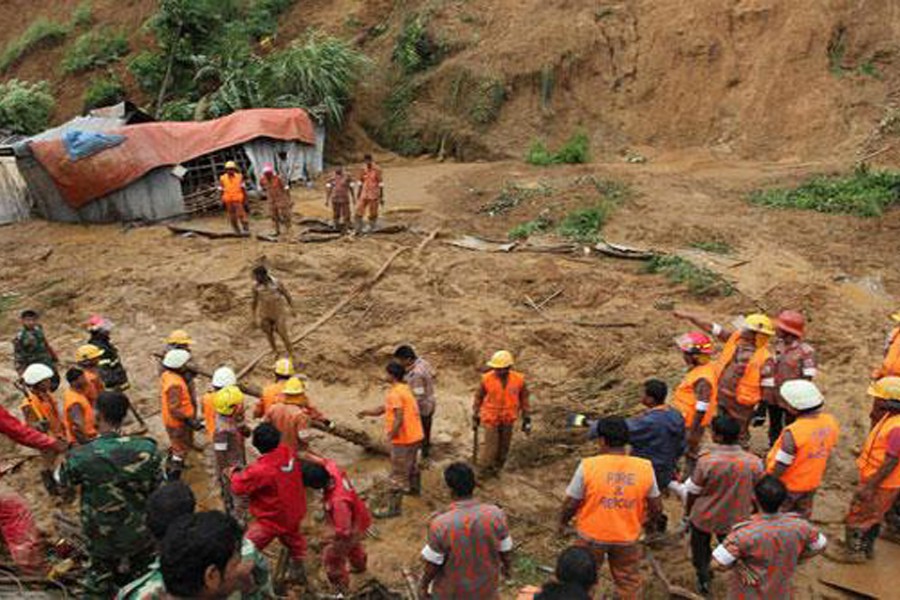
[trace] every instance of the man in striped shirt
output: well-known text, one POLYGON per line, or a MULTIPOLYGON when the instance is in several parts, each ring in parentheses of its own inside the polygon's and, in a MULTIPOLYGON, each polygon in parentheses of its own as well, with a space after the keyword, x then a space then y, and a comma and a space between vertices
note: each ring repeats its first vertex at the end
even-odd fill
POLYGON ((426 544, 421 553, 426 568, 420 583, 420 597, 437 600, 499 600, 499 583, 501 574, 508 579, 511 574, 511 561, 513 545, 503 511, 495 505, 483 503, 472 497, 475 486, 475 473, 469 465, 459 462, 449 465, 443 474, 453 499, 448 511, 435 517, 429 525, 426 544))
POLYGON ((791 580, 798 564, 822 552, 827 544, 826 538, 817 528, 795 513, 780 513, 779 509, 787 496, 787 488, 776 478, 768 474, 757 483, 754 490, 757 502, 762 511, 747 521, 738 524, 712 554, 718 569, 731 570, 728 598, 732 600, 749 600, 788 599, 793 597, 791 580))

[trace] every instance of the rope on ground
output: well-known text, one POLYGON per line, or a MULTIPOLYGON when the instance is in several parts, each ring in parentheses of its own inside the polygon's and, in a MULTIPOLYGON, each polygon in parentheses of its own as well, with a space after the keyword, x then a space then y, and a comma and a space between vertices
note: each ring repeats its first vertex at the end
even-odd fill
MULTIPOLYGON (((302 331, 298 336, 291 340, 292 344, 297 344, 317 330, 331 319, 342 309, 360 294, 374 286, 380 279, 399 255, 409 250, 409 247, 403 246, 394 251, 374 275, 354 288, 335 305, 315 322, 302 331)), ((248 373, 263 359, 270 354, 271 350, 266 350, 256 356, 237 373, 238 380, 248 373)))

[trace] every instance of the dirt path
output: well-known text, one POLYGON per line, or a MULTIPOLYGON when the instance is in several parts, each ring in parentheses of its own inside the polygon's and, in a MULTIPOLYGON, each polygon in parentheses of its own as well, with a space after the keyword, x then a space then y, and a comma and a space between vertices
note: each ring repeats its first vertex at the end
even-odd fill
MULTIPOLYGON (((470 457, 469 405, 483 360, 499 347, 511 349, 532 382, 537 409, 536 430, 529 439, 517 433, 509 472, 480 491, 508 511, 521 555, 516 585, 544 580, 536 565, 551 564, 563 543, 547 528, 578 458, 591 452, 589 444, 562 431, 562 416, 572 408, 604 414, 635 411, 639 382, 653 375, 677 383, 682 367, 670 340, 684 328, 668 312, 674 306, 696 309, 722 319, 761 306, 771 311, 800 306, 810 318, 810 340, 817 346, 829 407, 841 419, 844 437, 817 502, 815 516, 834 537, 855 477, 852 450, 864 433, 866 376, 877 359, 888 313, 900 294, 900 278, 892 266, 900 212, 875 220, 767 210, 745 203, 744 193, 766 182, 791 180, 832 165, 729 163, 699 153, 642 165, 602 164, 540 170, 515 163, 475 164, 385 163, 389 209, 416 207, 422 212, 389 212, 388 219, 425 231, 440 226, 445 235, 470 233, 502 238, 510 228, 548 210, 554 217, 597 200, 576 183, 586 176, 628 183, 639 193, 616 209, 604 231, 610 240, 675 252, 712 238, 730 243, 732 267, 717 265, 740 292, 728 297, 698 299, 659 276, 642 274, 639 263, 609 259, 586 260, 530 253, 490 254, 449 247, 439 238, 416 260, 409 252, 397 259, 382 281, 300 344, 313 400, 329 417, 380 436, 380 423, 356 421, 357 409, 382 402, 382 368, 396 344, 411 342, 440 372, 435 436, 438 444, 421 499, 406 500, 407 517, 379 525, 380 539, 371 543, 372 573, 396 584, 401 567, 415 567, 428 516, 448 501, 439 471, 448 461, 470 457), (546 308, 552 319, 636 323, 634 328, 601 329, 544 321, 522 302, 526 296, 542 298, 563 290, 546 308), (480 210, 510 185, 551 190, 528 197, 509 212, 492 217, 480 210)), ((262 255, 297 298, 296 332, 315 320, 376 269, 398 245, 416 247, 423 235, 411 232, 306 245, 174 237, 163 226, 125 231, 116 226, 85 227, 32 222, 0 229, 0 294, 6 294, 0 336, 10 340, 16 328, 15 313, 29 305, 41 309, 53 343, 68 357, 84 337, 79 325, 97 311, 117 324, 114 334, 134 383, 133 397, 145 413, 157 408, 156 365, 150 357, 169 330, 183 326, 196 338, 196 359, 207 365, 240 365, 267 345, 249 322, 249 269, 262 255)), ((386 470, 385 461, 368 457, 344 442, 322 438, 314 446, 348 466, 361 489, 370 489, 386 470)), ((36 473, 28 467, 8 480, 28 495, 44 523, 52 504, 35 485, 36 473)), ((673 548, 661 557, 675 583, 693 586, 687 554, 673 548)), ((296 209, 301 215, 327 216, 321 190, 299 190, 296 209)), ((814 576, 828 564, 820 559, 804 567, 798 581, 801 598, 822 597, 814 576)), ((210 507, 216 505, 199 459, 189 479, 210 507)), ((255 384, 267 381, 271 356, 249 378, 255 384)), ((0 374, 8 374, 10 346, 0 346, 0 374)), ((197 221, 204 227, 225 227, 220 216, 197 221)), ((253 220, 255 230, 267 231, 266 220, 253 220)), ((762 431, 754 441, 763 450, 762 431)))

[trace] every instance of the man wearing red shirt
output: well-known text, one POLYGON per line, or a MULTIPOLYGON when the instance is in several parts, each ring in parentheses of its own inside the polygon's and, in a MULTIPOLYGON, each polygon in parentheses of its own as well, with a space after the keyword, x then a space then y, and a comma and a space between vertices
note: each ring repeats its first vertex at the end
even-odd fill
POLYGON ((313 462, 303 462, 303 480, 306 487, 323 491, 323 501, 326 520, 333 529, 333 538, 329 540, 323 551, 323 561, 329 581, 342 593, 346 593, 349 589, 350 580, 347 566, 348 560, 354 573, 365 573, 367 566, 367 555, 362 542, 372 522, 372 517, 366 505, 358 495, 344 472, 331 460, 323 459, 321 464, 313 462))
POLYGON ((252 442, 261 455, 257 461, 243 470, 233 468, 230 476, 233 495, 247 497, 249 501, 249 510, 254 519, 247 529, 246 536, 261 552, 276 538, 289 550, 291 561, 291 570, 289 578, 298 583, 305 582, 305 571, 303 563, 306 553, 306 541, 300 531, 300 525, 306 513, 306 499, 300 463, 294 452, 280 443, 280 433, 272 424, 262 423, 253 431, 252 442))
MULTIPOLYGON (((46 568, 40 542, 40 536, 27 503, 22 497, 7 486, 0 484, 0 533, 13 560, 23 571, 40 573, 46 568)), ((43 451, 59 453, 64 452, 67 446, 64 442, 43 434, 26 426, 15 418, 4 408, 0 405, 0 432, 18 444, 43 451)))

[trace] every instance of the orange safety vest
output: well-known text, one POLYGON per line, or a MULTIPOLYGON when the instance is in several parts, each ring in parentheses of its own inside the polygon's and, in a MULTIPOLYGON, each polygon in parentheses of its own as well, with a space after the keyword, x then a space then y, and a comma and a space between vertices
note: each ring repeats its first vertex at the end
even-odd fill
POLYGON ((260 398, 254 409, 254 416, 257 418, 262 418, 274 404, 281 403, 284 399, 282 392, 287 380, 273 382, 264 387, 260 398))
MULTIPOLYGON (((886 414, 869 434, 862 451, 856 462, 859 469, 861 482, 865 482, 874 476, 885 462, 886 457, 888 437, 892 430, 900 427, 900 414, 886 414)), ((898 467, 878 486, 882 489, 893 489, 900 488, 900 467, 898 467)))
POLYGON ((680 412, 684 418, 686 427, 690 429, 694 421, 696 410, 697 400, 694 386, 700 380, 706 380, 709 384, 711 389, 709 405, 700 424, 705 427, 709 425, 716 414, 717 406, 717 380, 718 370, 716 364, 712 361, 706 364, 694 367, 684 378, 675 391, 672 406, 680 412))
POLYGON ((243 177, 239 172, 232 175, 226 174, 221 175, 219 180, 222 190, 222 203, 240 203, 244 201, 243 177))
POLYGON ((187 418, 194 418, 194 407, 192 403, 189 388, 183 377, 174 372, 166 370, 162 373, 160 384, 161 390, 162 418, 164 426, 168 428, 181 428, 185 426, 183 421, 170 415, 170 411, 168 398, 170 389, 176 388, 180 397, 179 402, 180 411, 187 418))
POLYGON ((215 431, 215 426, 216 422, 215 415, 216 414, 214 402, 215 398, 215 392, 208 392, 201 397, 201 404, 206 432, 207 437, 210 442, 213 442, 215 431))
POLYGON ((73 389, 69 389, 65 391, 63 399, 63 420, 66 439, 71 443, 79 442, 75 435, 75 422, 71 413, 71 409, 77 406, 81 408, 83 416, 82 432, 89 438, 94 438, 97 434, 95 426, 95 419, 93 406, 87 395, 79 392, 73 389))
POLYGON ((896 376, 900 375, 900 326, 892 331, 889 345, 882 364, 881 377, 892 376, 896 376))
POLYGON ((48 424, 48 434, 59 438, 63 438, 65 432, 61 419, 60 419, 56 402, 52 395, 48 393, 46 397, 30 391, 26 395, 26 399, 21 403, 20 408, 27 423, 33 425, 40 421, 46 421, 48 424))
POLYGON ((395 383, 389 391, 386 400, 385 427, 389 436, 394 426, 394 416, 393 412, 398 403, 402 411, 402 424, 397 438, 388 440, 392 445, 410 445, 418 443, 424 438, 423 430, 417 402, 408 385, 401 383, 395 383))
POLYGON ((480 408, 479 416, 482 423, 486 425, 494 425, 514 423, 518 416, 520 405, 520 396, 525 384, 524 374, 516 371, 509 371, 506 388, 495 371, 492 370, 482 375, 481 384, 485 391, 485 396, 480 408))
MULTIPOLYGON (((736 403, 746 406, 756 406, 762 398, 761 381, 761 372, 764 364, 772 357, 767 344, 756 350, 741 379, 738 383, 736 391, 736 403)), ((736 331, 728 339, 719 358, 716 362, 716 368, 717 376, 721 376, 724 370, 730 363, 734 357, 739 343, 740 333, 736 331)))
POLYGON ((95 405, 98 397, 105 389, 102 379, 98 373, 93 369, 83 369, 83 371, 86 382, 85 396, 92 405, 95 405))
POLYGON ((837 421, 831 414, 820 413, 814 416, 798 418, 795 422, 785 427, 781 435, 770 450, 767 459, 767 471, 771 473, 775 469, 777 453, 781 450, 784 432, 790 432, 796 448, 794 461, 780 477, 789 492, 802 493, 814 491, 820 486, 830 454, 837 442, 839 434, 839 426, 837 421))
POLYGON ((652 464, 648 460, 632 456, 605 454, 582 460, 585 495, 576 516, 576 528, 579 534, 591 541, 603 543, 633 543, 638 540, 645 518, 646 500, 655 480, 652 464))

